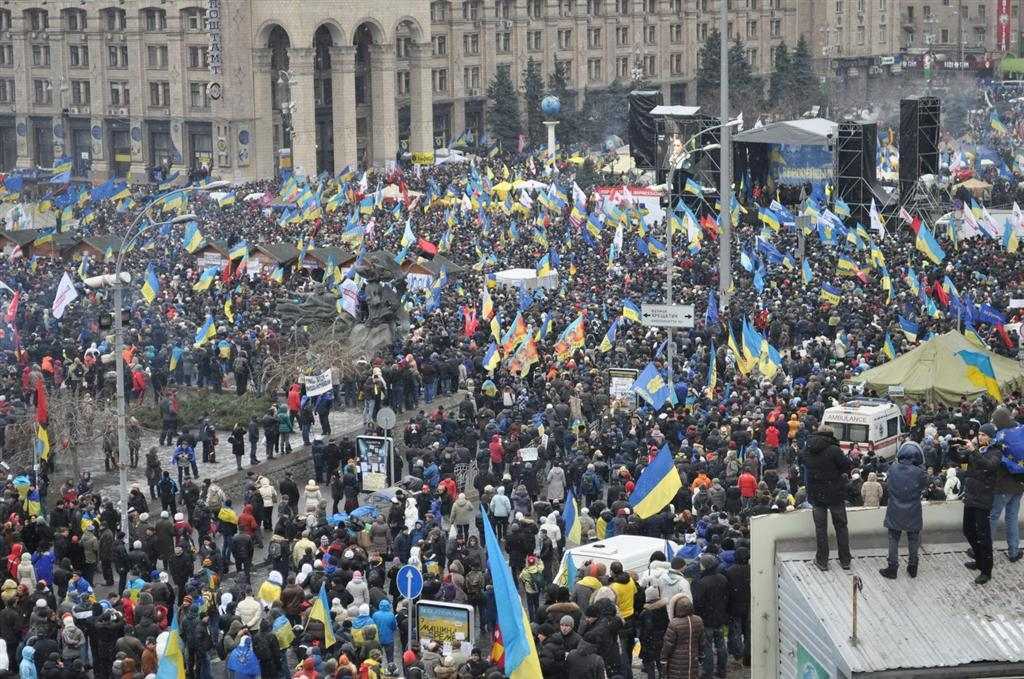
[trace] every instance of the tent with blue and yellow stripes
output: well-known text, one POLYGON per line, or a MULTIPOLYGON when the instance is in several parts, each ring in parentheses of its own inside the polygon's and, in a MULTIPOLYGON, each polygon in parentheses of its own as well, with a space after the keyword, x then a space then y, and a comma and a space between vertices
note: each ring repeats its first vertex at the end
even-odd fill
POLYGON ((852 378, 851 382, 862 384, 876 394, 885 395, 891 385, 902 386, 906 397, 912 401, 956 405, 962 396, 972 399, 988 393, 986 387, 971 379, 968 364, 957 354, 963 351, 985 355, 990 361, 995 378, 1002 393, 1007 394, 1018 388, 1024 387, 1024 371, 1016 361, 982 349, 955 330, 941 335, 935 335, 911 350, 893 359, 852 378))

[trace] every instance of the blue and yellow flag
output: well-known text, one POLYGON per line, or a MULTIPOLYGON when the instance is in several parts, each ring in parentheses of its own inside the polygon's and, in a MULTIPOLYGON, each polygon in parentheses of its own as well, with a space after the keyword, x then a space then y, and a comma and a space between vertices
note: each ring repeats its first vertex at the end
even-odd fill
POLYGON ((536 265, 536 273, 537 277, 542 277, 550 275, 553 271, 550 261, 550 255, 546 253, 538 261, 536 265))
POLYGON ((186 679, 183 653, 184 649, 183 642, 179 629, 178 616, 176 609, 169 629, 167 641, 163 654, 160 656, 156 675, 157 679, 186 679))
POLYGON ((820 296, 821 299, 835 306, 841 302, 842 293, 839 289, 827 282, 823 282, 821 287, 820 296))
POLYGON ((636 322, 640 322, 640 310, 638 306, 629 299, 624 299, 622 303, 622 311, 621 316, 631 321, 636 322))
POLYGON ((277 640, 279 648, 282 652, 290 648, 295 638, 294 632, 291 624, 285 615, 281 614, 273 622, 271 630, 277 640))
POLYGON ((918 324, 905 318, 901 315, 898 315, 898 321, 900 328, 909 341, 916 342, 918 337, 919 329, 918 324))
POLYGON ((581 544, 582 540, 581 531, 582 531, 579 508, 571 489, 568 489, 564 505, 563 528, 563 533, 566 543, 570 542, 576 545, 581 544))
POLYGON ((201 346, 211 339, 216 336, 216 327, 213 317, 208 315, 205 322, 197 331, 195 339, 195 346, 201 346))
POLYGON ((656 368, 653 362, 649 362, 642 372, 638 375, 631 389, 642 398, 656 410, 660 410, 669 398, 670 388, 656 368))
POLYGON ((896 351, 895 346, 891 338, 890 334, 886 332, 882 349, 882 354, 890 361, 894 359, 896 355, 896 351))
POLYGON ((1003 401, 998 381, 995 376, 993 367, 990 358, 985 353, 967 350, 962 350, 956 353, 966 363, 966 372, 968 380, 974 385, 982 388, 994 399, 998 402, 1003 401))
POLYGON ((676 494, 682 487, 682 482, 668 446, 664 444, 655 458, 648 466, 644 468, 628 500, 638 518, 645 519, 658 513, 663 508, 672 501, 676 494))
POLYGON ((194 284, 192 288, 194 291, 201 292, 208 290, 213 282, 217 277, 219 270, 217 267, 207 267, 202 273, 198 281, 194 284))
POLYGON ((917 233, 915 244, 917 249, 929 259, 933 264, 939 264, 945 259, 945 252, 936 240, 927 226, 922 222, 919 226, 917 233))
POLYGON ((504 668, 505 676, 511 679, 537 679, 542 673, 528 615, 522 603, 516 582, 496 537, 485 509, 481 507, 481 512, 488 568, 490 572, 493 585, 497 612, 498 629, 500 630, 504 652, 504 668))
POLYGON ((35 451, 37 458, 44 461, 48 460, 51 448, 48 433, 46 429, 41 424, 37 424, 35 447, 35 451))
POLYGON ((492 372, 500 365, 501 357, 496 344, 492 341, 489 345, 483 360, 483 368, 489 372, 492 372))
POLYGON ((182 244, 189 253, 194 253, 205 244, 205 240, 198 228, 198 223, 194 221, 190 221, 186 226, 182 244))
POLYGON ((336 642, 336 638, 333 629, 333 622, 330 613, 330 607, 326 593, 325 584, 322 584, 318 595, 314 601, 308 617, 311 620, 316 620, 321 622, 324 630, 324 649, 330 649, 336 642))
POLYGON ((713 341, 710 346, 705 390, 708 398, 714 398, 715 390, 717 386, 716 353, 713 341))
POLYGON ((243 258, 247 257, 249 251, 247 242, 243 239, 232 247, 229 253, 229 259, 231 260, 243 258))
POLYGON ((160 290, 159 282, 152 261, 147 266, 141 291, 142 295, 148 304, 152 304, 160 290))
POLYGON ((283 266, 279 266, 274 269, 269 278, 276 283, 281 284, 284 280, 284 275, 285 271, 283 266))
POLYGON ((616 340, 617 328, 620 318, 615 318, 609 327, 604 338, 602 340, 598 348, 601 353, 606 353, 612 349, 616 340))
POLYGON ((813 280, 813 272, 808 261, 805 257, 802 262, 801 272, 802 274, 802 281, 805 286, 810 284, 813 280))
POLYGON ((1002 240, 1002 247, 1009 253, 1016 253, 1019 246, 1019 237, 1016 229, 1009 219, 1004 222, 1004 230, 1002 240))

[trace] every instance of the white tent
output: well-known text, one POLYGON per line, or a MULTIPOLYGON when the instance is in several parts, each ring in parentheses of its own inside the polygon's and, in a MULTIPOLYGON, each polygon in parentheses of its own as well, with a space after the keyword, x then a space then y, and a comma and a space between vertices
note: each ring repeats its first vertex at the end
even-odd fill
POLYGON ((540 288, 553 289, 557 287, 559 282, 558 271, 554 270, 549 274, 539 277, 534 269, 518 268, 495 272, 495 279, 497 284, 506 287, 517 287, 521 286, 529 290, 540 288))
POLYGON ((758 128, 754 128, 735 135, 733 141, 739 143, 750 143, 823 146, 830 144, 830 139, 835 137, 837 130, 837 123, 823 118, 811 118, 777 122, 758 128))

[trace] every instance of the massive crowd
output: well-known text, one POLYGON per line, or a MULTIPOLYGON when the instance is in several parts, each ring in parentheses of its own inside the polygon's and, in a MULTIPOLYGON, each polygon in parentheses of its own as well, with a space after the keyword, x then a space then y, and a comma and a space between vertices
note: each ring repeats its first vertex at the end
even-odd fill
MULTIPOLYGON (((1001 238, 959 238, 930 223, 945 257, 922 255, 911 228, 893 215, 884 234, 857 228, 822 187, 808 187, 762 220, 776 187, 763 184, 741 192, 734 212, 735 282, 726 305, 719 303, 716 228, 709 206, 687 198, 695 218, 653 220, 635 205, 605 206, 593 186, 578 186, 575 163, 499 155, 474 162, 365 175, 348 172, 303 182, 288 178, 189 194, 179 212, 195 213, 195 224, 159 224, 179 208, 151 207, 153 226, 125 261, 140 285, 151 265, 157 281, 152 302, 133 289, 126 338, 129 393, 134 401, 156 399, 161 415, 159 444, 145 453, 126 509, 93 490, 87 477, 49 488, 50 467, 9 480, 3 497, 1 546, 8 572, 0 587, 0 673, 25 679, 58 679, 89 671, 98 679, 158 676, 179 657, 188 679, 210 679, 220 662, 238 677, 503 677, 498 611, 479 508, 487 511, 527 608, 543 675, 601 679, 726 677, 750 662, 750 517, 812 508, 820 536, 830 514, 839 538, 838 563, 819 540, 817 566, 850 566, 845 507, 885 505, 892 554, 885 576, 898 577, 900 534, 907 532, 911 555, 905 570, 914 578, 922 529, 920 500, 962 501, 978 584, 1021 557, 1017 517, 1024 481, 1002 467, 995 438, 1024 415, 1020 392, 1008 390, 999 409, 988 397, 905 406, 908 440, 891 460, 867 450, 844 450, 822 419, 825 408, 848 395, 846 380, 935 334, 963 326, 963 309, 980 310, 973 333, 995 352, 1015 357, 1020 343, 1009 298, 1024 296, 1019 257, 1001 238), (204 269, 188 250, 194 231, 233 250, 241 242, 344 247, 360 257, 380 249, 408 259, 436 247, 454 265, 426 289, 405 295, 412 331, 352 370, 326 396, 308 397, 299 383, 281 390, 260 378, 266 360, 309 341, 310 330, 283 324, 276 303, 357 277, 352 263, 238 275, 238 259, 196 291, 204 269), (367 512, 352 441, 329 431, 329 410, 360 406, 369 418, 386 405, 403 417, 399 446, 402 487, 388 507, 367 512), (398 595, 395 573, 406 563, 425 573, 424 598, 473 606, 477 630, 468 644, 406 639, 407 602, 398 595), (583 561, 568 578, 561 555, 576 542, 565 522, 567 492, 579 500, 579 542, 639 534, 679 545, 672 555, 657 550, 640 570, 583 561), (272 411, 243 423, 209 421, 182 432, 173 390, 271 390, 272 411), (666 227, 674 228, 675 302, 696 304, 701 321, 673 335, 637 323, 629 308, 665 299, 666 227), (682 487, 655 515, 640 519, 628 500, 644 468, 667 446, 682 487), (664 384, 635 402, 610 397, 608 369, 650 366, 664 384), (313 463, 311 478, 269 478, 263 458, 291 452, 297 430, 313 463), (232 498, 202 467, 230 451, 249 471, 243 495, 232 498), (534 289, 494 285, 495 270, 556 269, 555 287, 534 289), (1005 511, 1008 548, 993 552, 991 532, 1005 511), (804 235, 786 216, 817 213, 820 224, 804 235), (751 336, 760 336, 775 354, 747 356, 751 336), (544 184, 533 191, 507 186, 518 180, 544 184), (916 338, 901 330, 900 316, 917 326, 916 338), (212 337, 200 331, 209 316, 215 321, 212 337), (376 198, 389 185, 398 200, 376 198)), ((4 330, 0 392, 9 422, 39 415, 40 395, 66 389, 109 399, 111 337, 99 325, 109 294, 84 287, 82 277, 112 270, 113 258, 72 261, 14 254, 0 261, 0 278, 10 295, 4 330), (50 311, 58 280, 68 272, 81 293, 59 320, 50 311)), ((127 197, 73 200, 60 222, 79 238, 121 233, 160 190, 135 186, 127 197)), ((982 127, 958 142, 994 144, 1009 157, 1017 127, 1001 137, 982 127)), ((1008 124, 1021 113, 1001 103, 1008 124)))

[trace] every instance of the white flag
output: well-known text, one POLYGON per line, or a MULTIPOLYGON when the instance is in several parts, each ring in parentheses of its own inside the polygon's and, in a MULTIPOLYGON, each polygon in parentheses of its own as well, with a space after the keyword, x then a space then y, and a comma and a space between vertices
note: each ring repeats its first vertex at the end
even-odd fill
POLYGON ((872 229, 877 232, 883 240, 886 236, 886 231, 874 201, 872 198, 869 214, 872 229))
POLYGON ((54 318, 61 319, 68 305, 72 303, 79 295, 69 274, 65 272, 60 280, 52 306, 52 314, 54 318))

